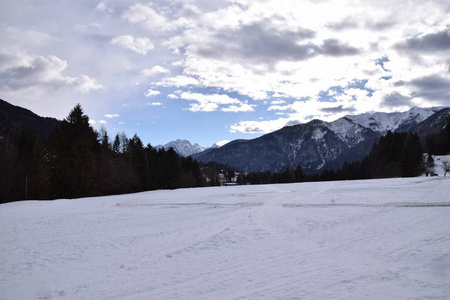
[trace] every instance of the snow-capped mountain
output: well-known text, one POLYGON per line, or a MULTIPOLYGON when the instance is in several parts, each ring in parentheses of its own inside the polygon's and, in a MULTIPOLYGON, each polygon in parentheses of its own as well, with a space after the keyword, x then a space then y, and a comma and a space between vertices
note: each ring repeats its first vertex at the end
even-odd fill
POLYGON ((193 146, 188 140, 184 140, 178 139, 174 141, 172 141, 164 145, 159 145, 154 147, 157 149, 163 148, 166 150, 173 148, 179 155, 187 157, 193 154, 201 152, 209 148, 206 148, 201 146, 196 143, 193 146))
POLYGON ((423 121, 440 110, 442 109, 442 107, 424 108, 414 107, 408 111, 404 112, 385 113, 379 112, 371 114, 363 114, 352 116, 347 116, 345 117, 353 122, 383 135, 389 130, 393 132, 396 131, 407 131, 413 126, 423 121))
POLYGON ((399 113, 382 113, 364 114, 352 116, 346 116, 333 122, 326 122, 319 120, 313 120, 308 123, 285 127, 279 130, 252 140, 237 140, 225 145, 218 149, 211 149, 192 156, 197 159, 204 162, 215 161, 219 163, 230 165, 245 171, 265 171, 280 172, 290 165, 295 167, 300 164, 305 172, 315 172, 324 168, 339 167, 345 161, 354 161, 359 160, 369 153, 374 142, 388 131, 405 131, 420 128, 420 124, 426 124, 417 133, 428 128, 427 124, 434 124, 433 117, 446 119, 450 114, 450 110, 441 107, 433 108, 421 108, 415 107, 408 111, 399 113))

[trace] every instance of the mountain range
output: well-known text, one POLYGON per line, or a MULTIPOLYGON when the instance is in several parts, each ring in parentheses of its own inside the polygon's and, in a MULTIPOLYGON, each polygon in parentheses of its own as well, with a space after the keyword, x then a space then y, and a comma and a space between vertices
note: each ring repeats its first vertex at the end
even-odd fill
POLYGON ((430 132, 437 131, 445 125, 450 117, 450 108, 437 107, 429 108, 415 107, 406 112, 384 113, 379 112, 356 115, 348 115, 332 122, 327 122, 319 120, 313 120, 308 123, 285 127, 276 131, 251 140, 236 140, 216 149, 209 149, 193 155, 195 159, 205 162, 213 161, 223 164, 227 164, 245 171, 263 171, 282 172, 289 166, 301 165, 303 170, 310 173, 319 172, 326 168, 338 168, 346 161, 356 161, 361 159, 370 152, 374 142, 389 131, 395 132, 410 131, 419 135, 423 136, 430 132))
MULTIPOLYGON (((374 143, 389 130, 393 132, 409 131, 423 137, 432 132, 437 132, 443 128, 450 119, 450 107, 441 107, 423 108, 415 107, 406 112, 384 113, 379 112, 356 115, 348 115, 332 122, 313 120, 307 123, 285 127, 257 138, 249 140, 234 140, 220 147, 215 144, 209 148, 202 147, 197 144, 192 145, 188 140, 177 140, 155 148, 173 149, 181 156, 191 156, 199 161, 208 162, 213 161, 231 166, 244 171, 261 171, 282 172, 289 166, 301 165, 304 172, 315 173, 327 168, 340 168, 345 161, 351 162, 359 160, 369 153, 374 143)), ((0 99, 0 138, 12 138, 23 129, 33 132, 45 141, 61 121, 53 118, 41 117, 26 109, 12 105, 0 99)))
POLYGON ((163 148, 166 150, 173 148, 179 155, 187 157, 188 156, 205 151, 205 150, 210 149, 218 148, 219 146, 215 144, 214 143, 211 147, 207 148, 201 146, 196 143, 193 146, 190 141, 186 140, 178 139, 174 141, 172 141, 164 145, 158 145, 153 148, 159 149, 163 148))

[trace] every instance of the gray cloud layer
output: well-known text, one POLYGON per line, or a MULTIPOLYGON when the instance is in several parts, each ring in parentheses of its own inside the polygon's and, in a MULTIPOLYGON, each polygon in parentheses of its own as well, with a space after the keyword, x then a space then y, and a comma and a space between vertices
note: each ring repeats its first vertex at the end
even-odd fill
POLYGON ((279 31, 274 28, 270 28, 262 23, 256 23, 251 25, 246 25, 236 29, 225 29, 216 33, 207 45, 201 45, 198 53, 203 56, 216 58, 220 59, 225 58, 232 58, 259 63, 269 64, 280 60, 293 61, 304 60, 316 55, 318 47, 311 44, 298 44, 315 36, 315 34, 312 30, 304 29, 296 31, 279 31))
POLYGON ((427 34, 422 36, 411 38, 403 42, 399 43, 395 46, 398 50, 402 51, 411 52, 420 52, 424 53, 437 52, 450 52, 450 29, 448 29, 435 33, 427 34))
POLYGON ((200 45, 197 53, 201 56, 218 59, 236 59, 245 62, 257 63, 261 64, 272 65, 280 61, 301 61, 310 59, 318 55, 331 56, 335 57, 360 54, 360 50, 355 47, 350 46, 336 39, 328 39, 324 40, 322 45, 317 45, 308 40, 315 37, 315 31, 308 29, 301 29, 296 31, 284 30, 280 30, 268 26, 263 23, 256 23, 243 26, 236 29, 224 29, 214 34, 213 38, 204 45, 200 45))

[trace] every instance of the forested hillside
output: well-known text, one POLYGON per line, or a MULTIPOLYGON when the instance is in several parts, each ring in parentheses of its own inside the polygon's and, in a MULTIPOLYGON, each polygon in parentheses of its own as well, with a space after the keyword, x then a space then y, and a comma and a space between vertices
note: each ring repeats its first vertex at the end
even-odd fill
POLYGON ((232 168, 215 164, 201 164, 189 157, 181 157, 173 149, 165 150, 157 150, 149 144, 145 146, 137 135, 129 138, 123 133, 117 135, 111 140, 106 130, 102 128, 99 132, 95 131, 89 123, 89 118, 78 104, 47 139, 42 139, 27 127, 10 131, 3 131, 0 135, 0 202, 7 202, 17 200, 38 199, 73 198, 127 193, 158 189, 170 189, 184 187, 199 187, 219 184, 218 174, 232 168))

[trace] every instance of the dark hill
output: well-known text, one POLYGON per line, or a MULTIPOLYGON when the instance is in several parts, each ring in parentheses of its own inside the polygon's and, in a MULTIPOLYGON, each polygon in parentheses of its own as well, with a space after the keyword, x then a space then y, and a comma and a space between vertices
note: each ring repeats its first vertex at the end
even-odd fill
POLYGON ((5 101, 0 99, 0 137, 7 139, 15 139, 18 134, 22 131, 27 131, 32 132, 38 136, 44 143, 52 133, 59 125, 60 121, 54 118, 44 117, 39 116, 28 109, 13 105, 5 101))

